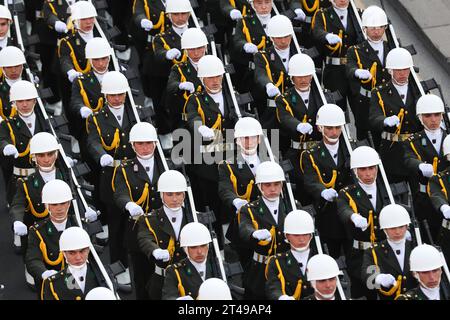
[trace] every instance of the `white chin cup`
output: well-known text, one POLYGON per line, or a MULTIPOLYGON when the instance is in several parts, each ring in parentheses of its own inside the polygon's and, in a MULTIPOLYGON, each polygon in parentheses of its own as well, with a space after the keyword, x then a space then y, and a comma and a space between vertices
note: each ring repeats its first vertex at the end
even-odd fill
POLYGON ((244 154, 248 155, 252 155, 256 154, 258 148, 258 144, 253 148, 248 149, 248 148, 243 147, 241 143, 240 138, 237 138, 236 144, 240 147, 244 154))
POLYGON ((70 264, 69 264, 71 268, 75 269, 80 270, 85 267, 87 263, 86 262, 81 265, 77 266, 70 264))
POLYGON ((263 196, 264 198, 270 202, 274 202, 279 199, 279 197, 269 198, 264 195, 263 196))
POLYGON ((21 112, 17 109, 18 112, 20 116, 27 118, 31 116, 34 112, 34 110, 28 113, 25 113, 27 114, 21 112))
POLYGON ((171 208, 163 201, 164 206, 170 211, 174 213, 176 213, 183 208, 181 207, 171 208))
POLYGON ((152 158, 153 157, 154 153, 152 153, 148 155, 144 156, 136 153, 137 157, 143 160, 148 160, 152 158))
POLYGON ((55 164, 54 162, 51 166, 47 167, 42 166, 38 165, 40 171, 47 173, 48 173, 54 170, 55 168, 55 164))
POLYGON ((303 247, 298 248, 293 246, 294 245, 291 245, 292 249, 297 252, 304 252, 309 249, 309 244, 311 240, 309 242, 308 240, 308 245, 307 245, 303 247))
POLYGON ((331 138, 327 136, 324 134, 323 134, 329 142, 334 144, 338 142, 339 141, 339 137, 337 138, 331 138))
POLYGON ((58 222, 62 222, 66 220, 68 217, 68 209, 66 212, 64 217, 63 218, 59 218, 59 219, 54 216, 49 209, 49 215, 58 222))

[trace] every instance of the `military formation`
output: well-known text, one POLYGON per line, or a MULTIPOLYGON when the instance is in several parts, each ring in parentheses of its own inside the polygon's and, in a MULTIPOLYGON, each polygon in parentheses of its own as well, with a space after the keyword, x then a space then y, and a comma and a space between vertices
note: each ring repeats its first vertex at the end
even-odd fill
POLYGON ((384 10, 374 5, 360 11, 350 0, 198 0, 130 0, 124 1, 26 0, 21 4, 0 4, 0 160, 12 231, 10 244, 23 259, 26 282, 40 300, 115 300, 133 293, 138 300, 446 300, 450 299, 449 269, 450 253, 450 122, 442 99, 421 86, 410 50, 400 47, 384 10), (349 124, 356 128, 356 136, 350 136, 349 124), (102 262, 96 253, 107 250, 102 262))

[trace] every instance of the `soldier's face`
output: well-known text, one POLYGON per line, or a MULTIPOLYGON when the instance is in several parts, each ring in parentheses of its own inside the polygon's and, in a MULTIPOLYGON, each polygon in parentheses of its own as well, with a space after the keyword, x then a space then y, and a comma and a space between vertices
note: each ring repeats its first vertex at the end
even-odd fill
POLYGON ((331 139, 338 139, 340 136, 342 132, 342 130, 341 126, 324 126, 323 129, 323 138, 327 144, 336 144, 329 140, 331 139))
POLYGON ((307 76, 293 76, 292 79, 294 83, 296 89, 300 91, 305 91, 309 90, 312 79, 313 76, 311 75, 307 76))
POLYGON ((207 92, 210 93, 215 93, 219 92, 222 88, 222 82, 223 76, 221 75, 222 76, 208 77, 203 78, 203 82, 207 92))
POLYGON ((312 235, 310 234, 304 234, 300 235, 294 234, 286 234, 286 237, 290 244, 292 246, 296 248, 303 248, 309 245, 310 239, 311 241, 312 235))
POLYGON ((93 59, 91 59, 92 67, 93 65, 94 70, 101 74, 105 72, 107 69, 109 65, 110 59, 109 55, 108 57, 99 58, 93 59))
POLYGON ((360 180, 365 184, 369 185, 374 183, 377 176, 377 170, 378 172, 377 166, 370 166, 372 167, 357 168, 357 174, 360 180))
POLYGON ((89 32, 93 30, 95 22, 95 18, 93 17, 90 18, 80 19, 78 23, 79 25, 79 29, 84 32, 89 32))
POLYGON ((277 181, 279 182, 261 183, 261 192, 263 193, 264 197, 271 199, 276 198, 280 196, 282 190, 282 186, 283 186, 281 181, 277 181))
POLYGON ((37 153, 35 156, 37 165, 40 167, 52 167, 54 164, 57 158, 57 151, 53 151, 51 152, 41 153, 37 153))
POLYGON ((51 220, 56 222, 60 222, 66 219, 67 215, 71 203, 72 202, 68 201, 67 202, 55 204, 48 204, 48 209, 50 212, 50 216, 51 220))
POLYGON ((17 80, 21 76, 23 69, 23 65, 17 65, 19 66, 3 67, 3 71, 4 71, 6 77, 11 80, 17 80))
POLYGON ((252 136, 250 137, 244 137, 236 138, 239 140, 239 144, 242 150, 245 154, 254 154, 251 152, 256 152, 258 144, 259 144, 259 136, 252 136))
POLYGON ((87 260, 89 255, 90 249, 88 248, 83 248, 85 249, 77 250, 65 251, 64 253, 66 260, 69 265, 76 266, 81 266, 86 263, 87 260))
POLYGON ((437 288, 439 285, 441 280, 442 270, 441 268, 440 268, 429 271, 423 272, 417 272, 418 276, 420 280, 426 287, 431 288, 437 288))
POLYGON ((126 97, 126 93, 121 93, 123 94, 107 94, 106 97, 108 104, 112 107, 118 107, 124 104, 125 102, 126 97))
POLYGON ((324 295, 330 295, 334 293, 336 289, 336 285, 337 281, 336 276, 332 278, 323 280, 316 280, 316 285, 315 289, 316 294, 317 294, 322 297, 324 295))
POLYGON ((379 27, 367 27, 366 29, 366 33, 369 38, 370 39, 374 41, 380 41, 383 37, 385 33, 386 27, 387 26, 383 26, 379 27))
POLYGON ((135 142, 133 143, 135 151, 139 156, 146 156, 151 155, 154 153, 155 147, 155 142, 135 142))
POLYGON ((26 115, 31 113, 34 109, 34 107, 36 103, 36 99, 29 99, 25 100, 19 100, 15 101, 15 105, 19 113, 22 114, 26 115))
POLYGON ((410 73, 410 69, 408 68, 406 69, 404 69, 392 70, 392 75, 394 82, 396 82, 398 84, 404 84, 408 82, 408 80, 410 73))
POLYGON ((179 208, 181 207, 184 201, 185 197, 185 193, 183 192, 163 192, 163 198, 164 202, 168 207, 172 209, 179 208))
POLYGON ((187 54, 190 59, 195 63, 196 63, 205 55, 206 51, 206 46, 202 46, 204 47, 200 47, 191 49, 187 49, 187 54))
POLYGON ((407 226, 403 226, 399 227, 391 228, 384 229, 386 233, 388 238, 395 242, 397 242, 402 240, 406 237, 405 236, 407 230, 407 226))
POLYGON ((9 29, 10 24, 8 19, 1 18, 0 21, 0 38, 2 38, 6 36, 9 29))
POLYGON ((187 247, 188 254, 191 259, 197 263, 202 263, 206 260, 208 251, 208 246, 206 243, 205 245, 189 247, 187 247))
POLYGON ((287 36, 283 37, 273 37, 271 38, 273 42, 275 47, 280 50, 284 50, 289 48, 292 38, 291 34, 287 36))
POLYGON ((349 0, 334 0, 334 3, 336 7, 345 9, 346 8, 347 8, 349 4, 349 0))
POLYGON ((253 7, 256 13, 260 15, 266 15, 271 13, 272 9, 272 0, 253 0, 253 7))
POLYGON ((422 122, 425 127, 430 130, 436 130, 440 127, 442 119, 442 114, 440 113, 432 113, 430 114, 422 114, 421 116, 422 122))
POLYGON ((171 13, 170 12, 169 17, 172 23, 173 24, 178 27, 181 27, 187 24, 190 16, 190 13, 188 12, 184 13, 171 13))

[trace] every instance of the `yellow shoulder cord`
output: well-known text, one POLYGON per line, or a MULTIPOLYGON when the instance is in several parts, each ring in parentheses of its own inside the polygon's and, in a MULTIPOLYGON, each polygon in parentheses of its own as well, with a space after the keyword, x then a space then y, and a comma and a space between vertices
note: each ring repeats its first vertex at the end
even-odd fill
POLYGON ((91 69, 91 65, 88 59, 86 66, 84 69, 81 68, 76 57, 74 50, 72 46, 69 41, 66 40, 68 39, 62 39, 60 44, 58 48, 58 57, 61 57, 61 46, 63 42, 66 43, 69 48, 70 52, 70 56, 75 69, 78 72, 80 72, 84 74, 90 71, 91 69))
POLYGON ((41 286, 40 296, 40 300, 44 300, 44 294, 45 280, 46 282, 48 278, 44 279, 43 280, 41 286))
POLYGON ((53 14, 57 17, 58 17, 57 11, 56 10, 52 3, 48 2, 47 2, 53 14))
MULTIPOLYGON (((155 24, 154 25, 152 29, 160 29, 160 33, 163 33, 165 29, 164 21, 165 19, 165 14, 163 10, 160 14, 160 16, 158 22, 155 24)), ((147 19, 151 21, 150 8, 149 8, 147 0, 143 0, 144 2, 144 8, 147 19)))
POLYGON ((126 172, 124 167, 122 167, 122 173, 124 177, 124 179, 128 189, 130 200, 138 205, 142 206, 145 200, 146 202, 146 209, 145 207, 146 212, 148 212, 149 206, 149 184, 146 182, 142 193, 139 199, 135 201, 133 198, 130 184, 129 183, 126 172))
POLYGON ((112 143, 108 146, 105 142, 102 136, 101 130, 98 124, 98 122, 95 115, 92 118, 95 125, 100 138, 101 143, 104 150, 109 151, 113 150, 118 148, 120 141, 120 137, 119 130, 117 127, 116 129, 112 143))
MULTIPOLYGON (((219 113, 215 122, 211 128, 212 130, 216 129, 220 131, 221 131, 222 127, 221 128, 222 119, 222 115, 219 113)), ((205 116, 199 100, 197 96, 196 95, 197 107, 198 105, 197 111, 199 114, 202 120, 202 124, 205 125, 205 116)), ((186 103, 185 106, 186 108, 186 103)))
MULTIPOLYGON (((17 148, 16 144, 16 140, 15 137, 14 132, 9 121, 6 121, 6 126, 7 124, 10 133, 10 137, 13 145, 17 148)), ((30 144, 29 142, 26 148, 23 152, 20 152, 18 157, 21 158, 22 158, 28 155, 30 150, 30 144)))
POLYGON ((300 156, 300 160, 299 162, 301 163, 299 163, 301 171, 302 171, 302 174, 304 174, 303 161, 303 155, 304 155, 306 151, 302 151, 304 152, 301 152, 300 156))
POLYGON ((115 184, 115 180, 117 172, 117 168, 118 169, 120 165, 114 167, 113 173, 111 181, 111 185, 113 192, 116 192, 115 184))
POLYGON ((310 14, 316 12, 319 7, 320 0, 315 0, 313 5, 310 8, 308 5, 307 0, 302 0, 302 5, 305 10, 310 14))
POLYGON ((318 13, 323 11, 321 10, 317 10, 314 14, 312 19, 311 22, 311 31, 315 28, 316 18, 318 13))
MULTIPOLYGON (((370 69, 370 72, 373 78, 365 80, 361 80, 360 79, 361 83, 366 84, 372 81, 372 88, 374 88, 375 87, 377 82, 376 78, 377 72, 377 62, 375 61, 372 65, 370 69)), ((357 61, 358 67, 360 69, 364 69, 363 65, 362 65, 358 51, 356 47, 354 47, 354 50, 357 61)))
MULTIPOLYGON (((334 54, 337 50, 341 50, 342 46, 342 42, 339 42, 333 46, 327 44, 326 47, 334 54)), ((325 15, 323 11, 321 11, 322 18, 324 27, 324 31, 327 32, 327 24, 325 15)), ((339 34, 338 35, 341 40, 343 39, 343 30, 339 30, 339 34)))
POLYGON ((439 159, 438 157, 434 157, 433 160, 433 168, 434 174, 437 174, 438 172, 438 165, 439 159))
MULTIPOLYGON (((186 78, 181 69, 180 65, 178 64, 176 64, 178 71, 180 75, 180 82, 186 82, 187 79, 186 78)), ((186 101, 187 101, 189 97, 187 93, 187 91, 185 91, 183 95, 183 96, 185 100, 186 101)))
MULTIPOLYGON (((269 80, 273 83, 273 80, 269 63, 264 53, 261 53, 261 55, 265 61, 266 66, 265 66, 267 77, 268 75, 269 80)), ((278 77, 277 83, 274 83, 275 86, 279 88, 281 85, 281 90, 283 94, 284 90, 284 73, 282 70, 280 73, 279 79, 278 77)))
MULTIPOLYGON (((395 299, 399 295, 401 294, 402 276, 403 275, 399 275, 396 282, 396 286, 395 284, 390 290, 386 291, 382 289, 379 289, 379 292, 385 296, 392 296, 395 292, 395 299)), ((372 254, 374 261, 374 262, 378 269, 379 269, 378 265, 378 261, 374 246, 373 248, 372 246, 372 254)))
POLYGON ((80 94, 83 100, 83 103, 93 111, 93 112, 97 112, 103 107, 104 101, 103 97, 100 97, 98 100, 97 106, 94 108, 92 107, 90 103, 86 92, 84 88, 84 86, 81 80, 81 79, 78 78, 78 82, 80 86, 80 94))
POLYGON ((447 200, 448 200, 448 194, 445 186, 441 177, 439 175, 439 182, 442 188, 441 190, 444 194, 447 200))
POLYGON ((245 18, 247 15, 247 9, 246 5, 243 5, 242 14, 243 17, 245 18))
POLYGON ((49 280, 49 283, 50 289, 54 298, 56 299, 54 300, 60 300, 59 297, 55 291, 54 288, 53 284, 51 280, 49 280))
MULTIPOLYGON (((281 291, 283 295, 286 295, 285 280, 284 276, 282 271, 278 260, 275 256, 270 256, 272 257, 268 259, 274 258, 274 262, 278 271, 278 275, 277 276, 280 282, 281 287, 281 291)), ((267 263, 266 268, 266 280, 267 278, 268 270, 270 259, 267 263)))
POLYGON ((384 102, 379 91, 377 91, 377 95, 379 99, 379 104, 382 110, 385 117, 386 117, 385 106, 384 107, 384 102))
MULTIPOLYGON (((248 209, 249 215, 253 226, 255 230, 259 230, 259 226, 256 220, 255 219, 251 209, 249 207, 248 209)), ((260 240, 257 245, 266 246, 270 243, 271 243, 270 241, 260 240)), ((272 237, 272 245, 275 238, 275 228, 273 225, 272 228, 270 231, 272 237)), ((238 215, 238 224, 240 224, 241 220, 240 214, 241 216, 241 210, 239 210, 238 215)), ((269 251, 269 257, 272 250, 272 249, 271 247, 269 251)), ((275 245, 276 247, 276 242, 275 245)))
POLYGON ((303 283, 301 278, 297 281, 297 285, 295 290, 293 296, 296 300, 300 300, 301 295, 302 291, 302 287, 303 283))
POLYGON ((236 8, 235 0, 229 0, 230 5, 234 8, 236 8))
POLYGON ((311 162, 311 163, 317 174, 320 182, 327 188, 334 188, 337 177, 337 171, 335 170, 333 170, 332 176, 331 180, 327 183, 325 183, 322 177, 320 170, 314 161, 314 159, 312 155, 311 154, 309 155, 311 162))
POLYGON ((178 290, 181 297, 186 295, 185 292, 185 290, 182 284, 181 278, 178 270, 174 266, 174 271, 176 275, 178 282, 178 290))
POLYGON ((254 183, 254 180, 252 179, 247 186, 245 194, 241 195, 238 193, 237 184, 237 180, 231 167, 227 162, 226 164, 230 173, 230 180, 233 186, 234 191, 236 195, 240 198, 248 201, 249 203, 254 183))
POLYGON ((168 247, 167 245, 167 249, 169 253, 171 259, 172 259, 175 251, 175 241, 173 237, 170 237, 168 247))
MULTIPOLYGON (((247 42, 248 43, 252 43, 252 41, 250 33, 245 21, 245 19, 242 19, 242 22, 243 26, 242 31, 244 35, 247 42)), ((260 43, 258 44, 257 45, 258 50, 264 50, 266 45, 266 36, 262 36, 261 39, 260 43)))
MULTIPOLYGON (((405 113, 405 110, 402 108, 401 108, 397 116, 399 118, 400 122, 394 134, 397 135, 399 135, 401 132, 402 127, 405 113)), ((390 146, 392 147, 392 145, 396 142, 394 141, 393 140, 390 146)))
MULTIPOLYGON (((172 59, 172 61, 175 65, 176 64, 182 63, 187 61, 187 56, 184 50, 181 60, 172 59)), ((161 34, 159 38, 163 44, 164 49, 167 51, 169 51, 171 48, 167 43, 164 38, 161 34)))
POLYGON ((345 194, 349 200, 349 205, 354 213, 358 213, 358 209, 356 203, 353 198, 352 198, 348 192, 344 191, 345 194))
POLYGON ((48 211, 47 207, 43 212, 40 213, 36 211, 29 195, 28 188, 25 181, 23 181, 23 188, 26 198, 28 202, 28 206, 32 214, 37 218, 43 218, 47 216, 48 215, 48 211))
POLYGON ((410 143, 411 148, 416 155, 419 161, 422 161, 422 159, 420 155, 415 147, 414 143, 411 140, 410 143))
POLYGON ((57 259, 53 261, 49 259, 46 245, 40 233, 37 229, 34 229, 36 234, 40 240, 40 242, 39 247, 43 256, 44 260, 48 265, 55 266, 61 264, 61 270, 65 269, 64 268, 64 257, 62 252, 60 251, 57 259))
POLYGON ((155 232, 151 226, 149 222, 148 217, 145 217, 145 221, 148 228, 148 229, 153 236, 154 236, 156 243, 159 243, 158 238, 155 232))

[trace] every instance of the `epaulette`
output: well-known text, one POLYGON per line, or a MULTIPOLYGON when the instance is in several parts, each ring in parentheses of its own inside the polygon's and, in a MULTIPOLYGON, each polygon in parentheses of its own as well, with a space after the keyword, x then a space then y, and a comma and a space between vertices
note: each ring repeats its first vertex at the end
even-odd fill
POLYGON ((260 200, 258 199, 252 202, 247 205, 249 207, 255 207, 259 206, 260 202, 260 200))
POLYGON ((38 229, 42 228, 46 224, 48 220, 46 219, 42 220, 41 220, 34 222, 34 224, 32 226, 33 228, 38 229))
POLYGON ((342 191, 347 192, 349 192, 357 188, 357 185, 355 184, 351 185, 349 185, 343 188, 342 191))
POLYGON ((417 132, 413 134, 406 140, 409 142, 411 142, 422 138, 423 136, 423 132, 417 132))

